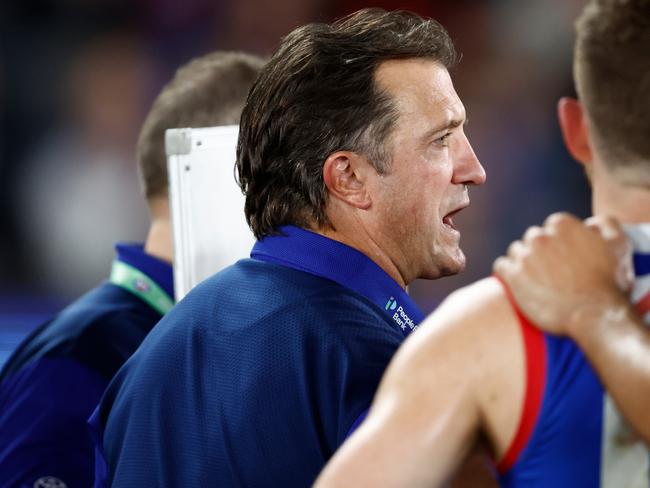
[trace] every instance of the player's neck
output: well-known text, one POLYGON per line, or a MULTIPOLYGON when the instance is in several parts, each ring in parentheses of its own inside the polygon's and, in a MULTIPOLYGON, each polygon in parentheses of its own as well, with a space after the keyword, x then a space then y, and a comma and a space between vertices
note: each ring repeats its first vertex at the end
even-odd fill
POLYGON ((638 169, 643 167, 640 162, 626 165, 612 163, 608 164, 596 155, 588 168, 588 173, 592 189, 592 206, 593 214, 599 216, 611 216, 626 224, 650 223, 650 183, 644 172, 638 169))
POLYGON ((173 260, 173 252, 172 233, 169 208, 169 203, 167 197, 155 197, 148 200, 148 204, 151 217, 151 223, 145 243, 144 251, 149 254, 165 261, 171 264, 173 260))
POLYGON ((173 257, 172 237, 171 228, 171 222, 167 219, 156 219, 152 221, 146 240, 144 248, 145 252, 169 263, 172 263, 173 257))
POLYGON ((650 222, 650 188, 640 186, 609 184, 598 185, 594 184, 592 202, 594 215, 606 215, 614 217, 626 224, 646 223, 650 222))

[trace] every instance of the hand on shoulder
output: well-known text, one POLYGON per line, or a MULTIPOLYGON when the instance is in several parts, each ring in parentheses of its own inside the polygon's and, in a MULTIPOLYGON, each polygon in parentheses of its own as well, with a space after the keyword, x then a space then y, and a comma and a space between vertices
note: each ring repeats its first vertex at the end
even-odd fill
POLYGON ((569 214, 557 213, 548 217, 543 226, 529 228, 521 240, 515 241, 509 248, 506 256, 498 258, 494 264, 494 272, 505 282, 523 313, 534 323, 546 331, 557 334, 571 334, 572 325, 579 322, 585 314, 599 313, 626 303, 633 277, 630 246, 621 226, 615 219, 607 217, 594 217, 584 222, 569 214))

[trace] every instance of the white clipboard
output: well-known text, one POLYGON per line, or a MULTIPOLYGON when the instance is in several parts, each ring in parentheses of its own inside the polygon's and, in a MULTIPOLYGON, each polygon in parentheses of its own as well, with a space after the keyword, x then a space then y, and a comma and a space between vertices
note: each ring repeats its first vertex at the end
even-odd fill
POLYGON ((178 302, 198 283, 242 258, 248 257, 255 239, 246 222, 244 212, 244 197, 235 180, 234 172, 235 156, 238 133, 238 126, 222 126, 224 127, 172 129, 166 131, 166 148, 174 253, 174 277, 175 297, 178 302))

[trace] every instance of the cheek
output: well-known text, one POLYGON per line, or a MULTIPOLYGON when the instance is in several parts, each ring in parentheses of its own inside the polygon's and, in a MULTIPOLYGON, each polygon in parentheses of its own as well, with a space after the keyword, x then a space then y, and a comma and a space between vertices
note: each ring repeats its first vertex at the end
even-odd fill
POLYGON ((440 209, 451 186, 452 167, 445 158, 434 159, 423 157, 415 158, 408 160, 412 163, 404 166, 410 169, 403 171, 388 183, 382 190, 384 201, 389 207, 388 212, 402 230, 416 226, 432 229, 441 220, 440 209))
POLYGON ((417 197, 414 199, 418 205, 429 213, 433 212, 440 213, 443 202, 447 199, 451 189, 451 171, 448 171, 446 167, 434 168, 427 172, 421 175, 418 184, 417 197))

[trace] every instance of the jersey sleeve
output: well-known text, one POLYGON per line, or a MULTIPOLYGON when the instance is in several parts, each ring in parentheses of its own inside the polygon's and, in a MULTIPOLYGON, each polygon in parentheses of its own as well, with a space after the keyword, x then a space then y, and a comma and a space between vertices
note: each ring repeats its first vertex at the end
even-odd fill
POLYGON ((100 398, 106 384, 104 379, 73 359, 61 357, 45 357, 29 363, 9 377, 0 386, 0 469, 2 486, 34 486, 38 480, 42 483, 59 481, 69 488, 91 486, 94 476, 94 451, 86 422, 100 398))

